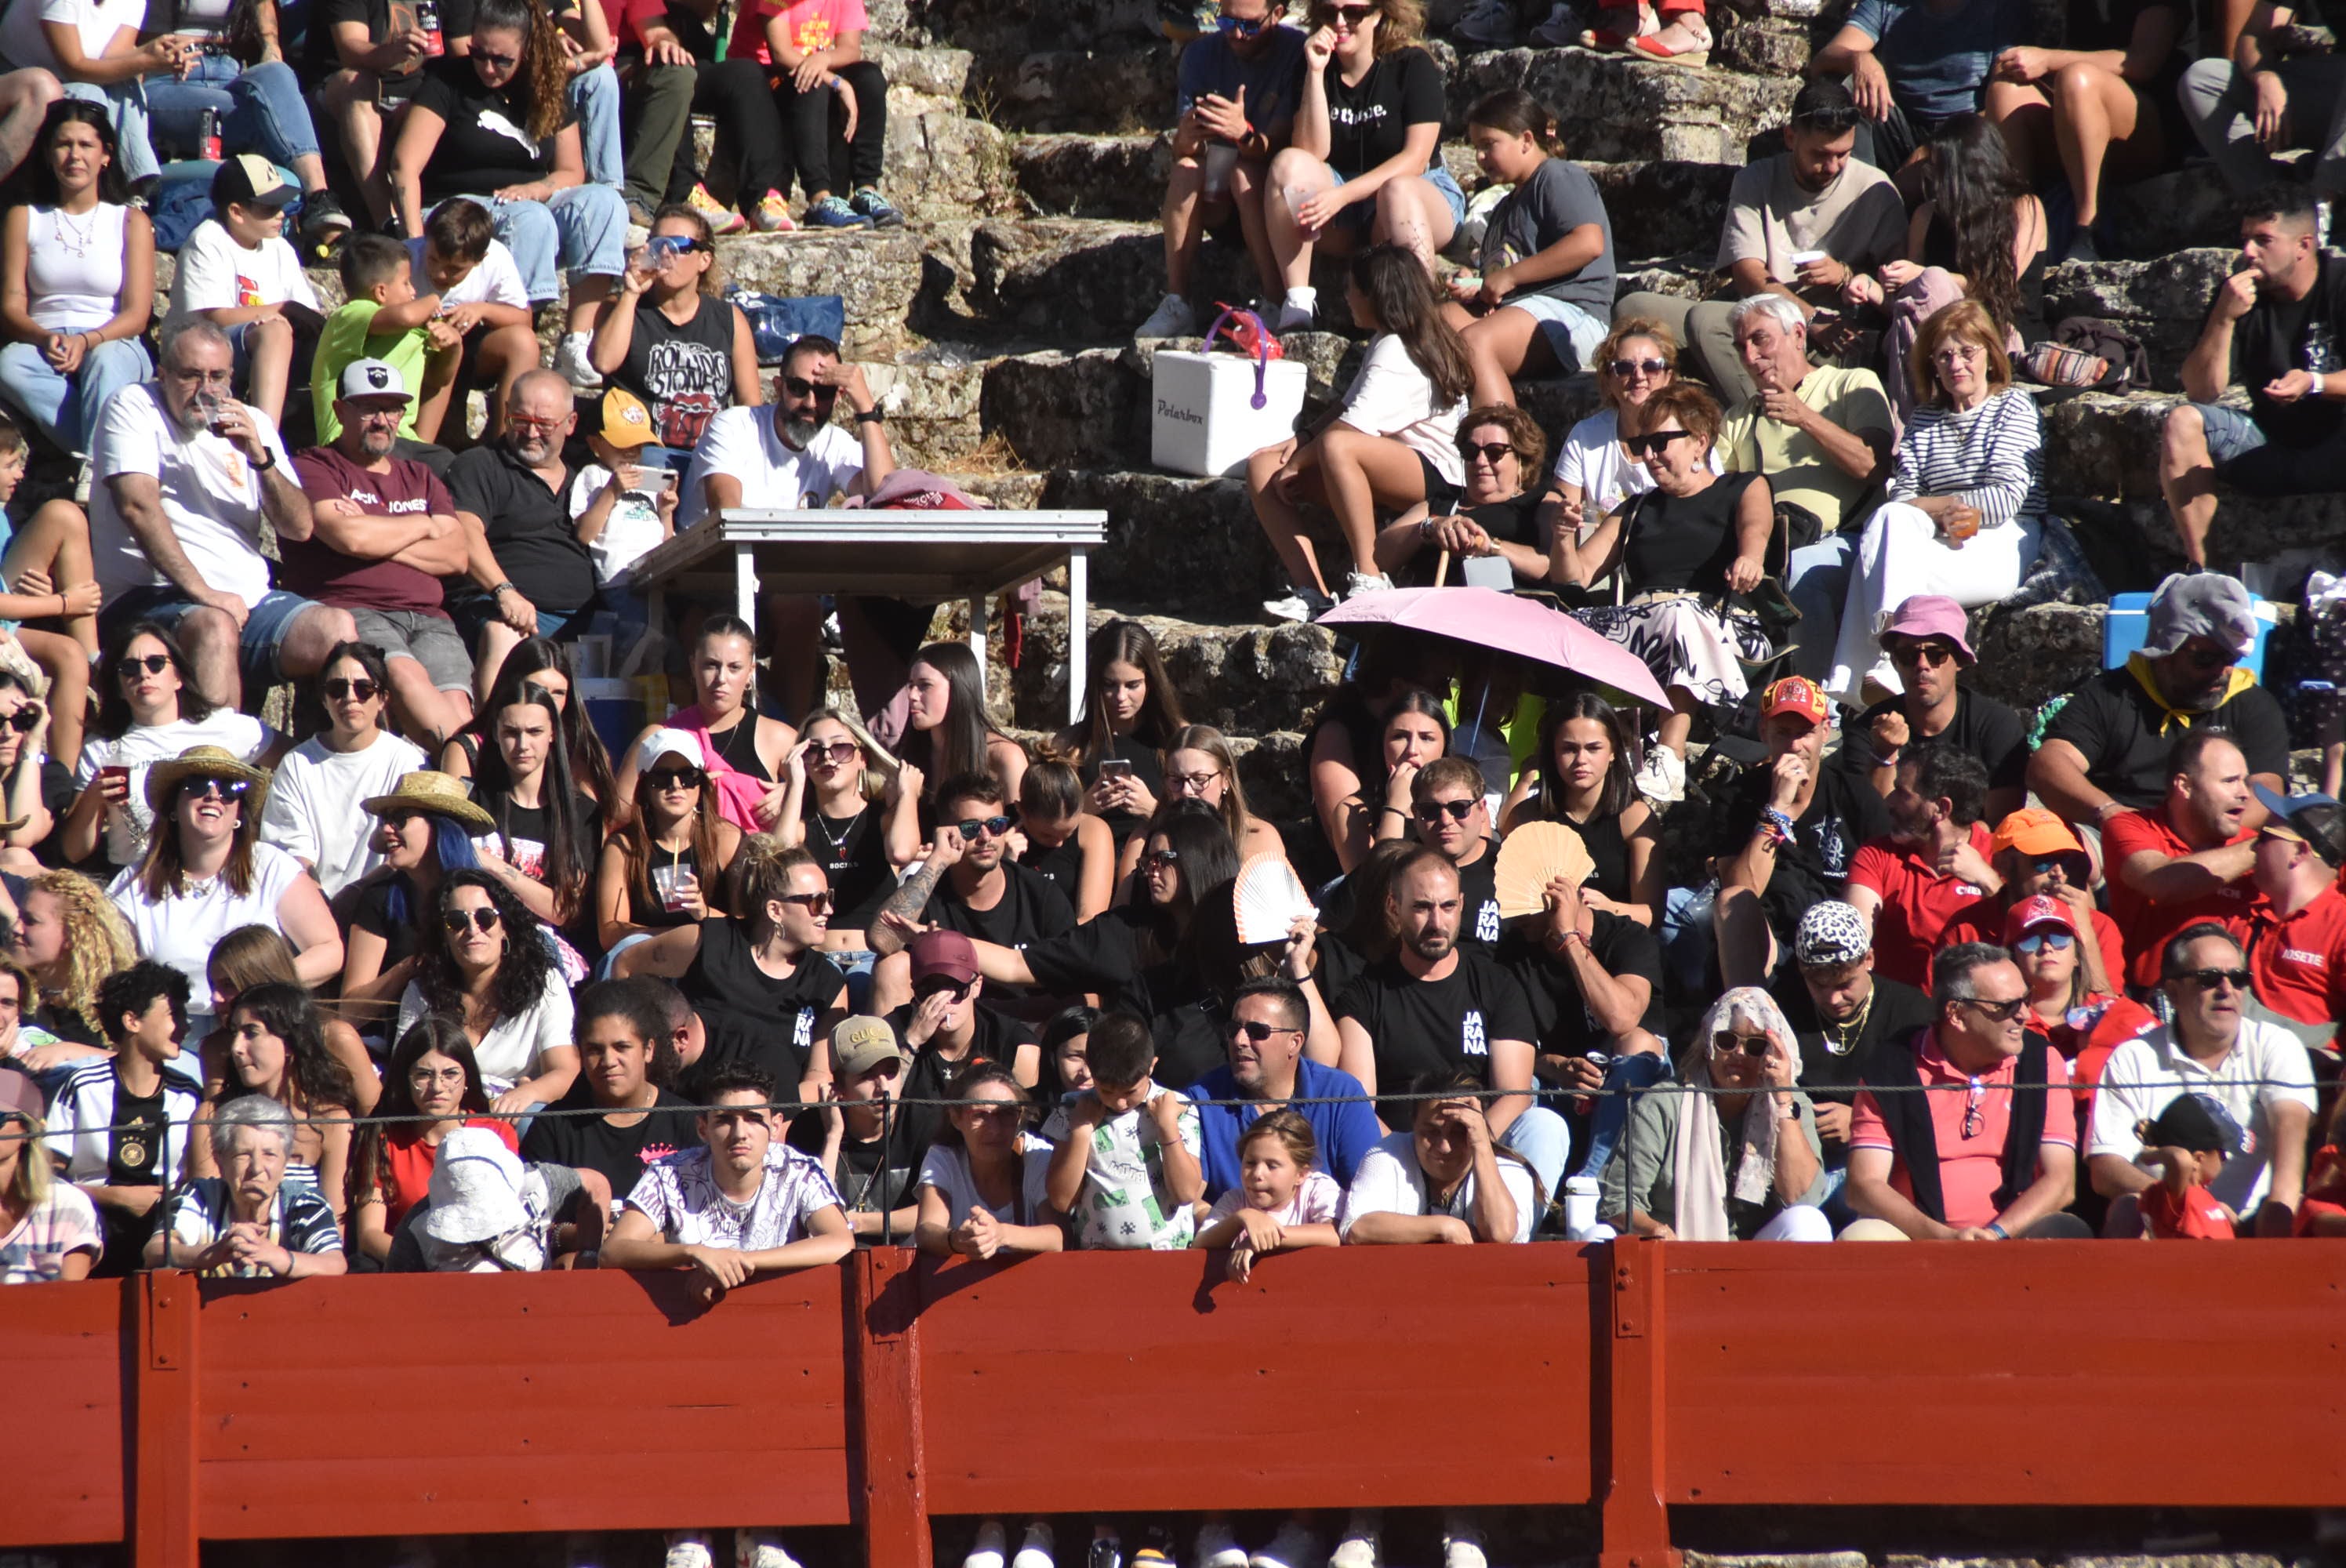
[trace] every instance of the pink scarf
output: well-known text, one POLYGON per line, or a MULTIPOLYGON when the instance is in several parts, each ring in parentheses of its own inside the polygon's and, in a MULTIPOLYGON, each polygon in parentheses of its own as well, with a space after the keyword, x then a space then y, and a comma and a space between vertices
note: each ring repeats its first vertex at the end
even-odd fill
MULTIPOLYGON (((757 809, 773 786, 767 781, 736 769, 721 754, 697 704, 679 710, 668 720, 669 726, 685 731, 699 744, 719 815, 748 834, 770 830, 757 819, 757 809)), ((755 727, 756 714, 745 715, 740 722, 755 727)))

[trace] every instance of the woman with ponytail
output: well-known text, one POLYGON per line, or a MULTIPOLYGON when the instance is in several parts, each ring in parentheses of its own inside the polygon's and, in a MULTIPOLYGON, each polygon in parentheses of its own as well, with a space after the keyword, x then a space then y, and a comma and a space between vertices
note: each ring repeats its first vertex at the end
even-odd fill
POLYGON ((1565 158, 1555 117, 1534 96, 1518 87, 1485 95, 1467 113, 1467 137, 1485 178, 1515 188, 1490 215, 1482 248, 1480 277, 1453 283, 1460 297, 1445 312, 1464 338, 1474 366, 1476 406, 1513 404, 1512 379, 1517 375, 1552 376, 1593 368, 1596 350, 1609 330, 1617 263, 1609 219, 1596 183, 1583 168, 1565 158))

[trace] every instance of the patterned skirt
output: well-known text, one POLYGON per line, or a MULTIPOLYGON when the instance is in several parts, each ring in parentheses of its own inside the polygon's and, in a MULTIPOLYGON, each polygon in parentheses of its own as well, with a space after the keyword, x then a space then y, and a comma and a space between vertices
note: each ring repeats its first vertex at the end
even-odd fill
POLYGON ((1705 707, 1731 707, 1744 697, 1749 687, 1738 657, 1761 660, 1773 650, 1759 617, 1739 611, 1720 616, 1694 597, 1668 597, 1622 606, 1583 608, 1571 612, 1586 626, 1639 657, 1666 691, 1685 691, 1705 707))

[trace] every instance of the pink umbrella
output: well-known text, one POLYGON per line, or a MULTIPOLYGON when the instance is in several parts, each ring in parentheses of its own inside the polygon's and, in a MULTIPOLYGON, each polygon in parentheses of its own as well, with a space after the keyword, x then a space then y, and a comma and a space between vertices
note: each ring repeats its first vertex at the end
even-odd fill
POLYGON ((1454 586, 1390 590, 1365 594, 1319 616, 1320 624, 1386 625, 1410 628, 1556 666, 1653 708, 1668 710, 1669 700, 1643 661, 1628 650, 1594 632, 1573 616, 1532 599, 1482 587, 1454 586))

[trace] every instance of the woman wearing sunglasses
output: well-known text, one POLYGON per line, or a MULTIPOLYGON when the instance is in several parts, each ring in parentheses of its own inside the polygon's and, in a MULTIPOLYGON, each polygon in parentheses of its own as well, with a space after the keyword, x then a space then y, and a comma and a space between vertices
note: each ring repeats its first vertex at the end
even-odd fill
POLYGON ((725 874, 743 840, 740 830, 719 817, 701 764, 699 745, 679 730, 657 730, 638 750, 643 759, 637 774, 633 814, 607 837, 602 848, 596 885, 597 939, 608 955, 658 931, 706 919, 721 902, 725 874))
POLYGON ((383 863, 360 884, 351 909, 339 1010, 381 1048, 389 1044, 389 1025, 422 954, 440 941, 435 914, 442 880, 450 873, 478 869, 473 836, 494 830, 495 820, 469 798, 462 782, 444 773, 420 770, 402 776, 389 793, 363 799, 362 808, 375 822, 374 841, 383 863))
POLYGON ((25 876, 44 869, 36 850, 50 840, 69 811, 76 794, 69 770, 47 753, 54 710, 31 689, 32 676, 18 668, 0 667, 0 866, 25 876))
POLYGON ((595 324, 590 361, 609 385, 623 387, 640 398, 650 412, 658 442, 674 451, 696 448, 709 418, 728 406, 761 406, 759 361, 748 317, 724 297, 725 275, 708 219, 688 204, 677 202, 658 208, 647 247, 631 258, 611 306, 595 324))
POLYGON ((382 728, 391 689, 382 651, 368 644, 346 641, 328 653, 318 686, 329 726, 289 753, 279 763, 261 822, 261 840, 291 854, 313 874, 331 900, 382 863, 370 820, 350 809, 353 801, 391 792, 403 775, 427 767, 422 748, 382 728))
POLYGON ((256 840, 270 776, 219 747, 202 746, 149 769, 145 793, 156 826, 139 864, 117 875, 107 890, 143 956, 169 964, 189 977, 191 998, 188 1036, 199 1039, 211 1025, 207 963, 215 944, 231 931, 249 924, 270 924, 282 931, 296 951, 295 969, 303 984, 319 986, 341 972, 344 956, 342 942, 325 896, 292 855, 256 840))
POLYGON ((1464 463, 1464 491, 1449 515, 1434 514, 1390 524, 1378 534, 1376 562, 1400 585, 1433 585, 1438 574, 1446 584, 1462 582, 1465 559, 1496 556, 1505 561, 1517 580, 1542 584, 1550 576, 1551 560, 1538 524, 1540 498, 1525 488, 1528 480, 1539 473, 1545 456, 1545 437, 1530 415, 1509 404, 1472 409, 1461 422, 1455 443, 1464 463))
POLYGON ((2146 1006, 2106 987, 2092 962, 2093 945, 2082 937, 2070 903, 2054 896, 2041 895, 2015 901, 2005 918, 2003 938, 2028 988, 2028 1023, 2049 1039, 2071 1064, 2071 1079, 2076 1085, 2080 1135, 2086 1132, 2092 1104, 2091 1086, 2099 1081, 2103 1065, 2119 1043, 2157 1025, 2159 1021, 2146 1006))
POLYGON ((1625 450, 1648 466, 1657 485, 1601 521, 1584 543, 1576 543, 1569 528, 1558 528, 1555 542, 1558 580, 1586 586, 1618 569, 1627 603, 1574 612, 1594 629, 1639 656, 1671 698, 1672 711, 1661 719, 1658 747, 1648 752, 1639 779, 1642 791, 1666 802, 1682 797, 1686 750, 1695 714, 1731 706, 1745 695, 1748 684, 1738 657, 1761 657, 1770 645, 1755 616, 1729 609, 1727 596, 1756 588, 1763 575, 1762 557, 1773 526, 1772 501, 1767 479, 1754 473, 1720 476, 1711 467, 1721 411, 1702 388, 1688 382, 1671 384, 1650 399, 1643 434, 1624 438, 1625 450))
POLYGON ((809 847, 824 871, 836 907, 825 934, 824 950, 839 955, 869 952, 864 932, 876 921, 879 907, 898 886, 897 872, 921 857, 920 770, 891 759, 850 711, 825 707, 811 715, 802 728, 803 738, 790 752, 785 772, 786 796, 777 832, 783 844, 809 847))
MULTIPOLYGON (((1627 453, 1623 441, 1646 433, 1653 396, 1674 382, 1678 343, 1668 328, 1647 318, 1635 317, 1619 321, 1597 349, 1594 359, 1601 409, 1574 426, 1557 450, 1552 481, 1542 501, 1538 532, 1544 539, 1560 526, 1570 531, 1577 540, 1634 497, 1654 488, 1654 477, 1642 460, 1627 453)), ((1714 473, 1724 470, 1715 451, 1709 463, 1714 473)))
POLYGON ((495 1113, 511 1115, 561 1100, 576 1080, 580 1063, 573 1041, 573 1001, 539 921, 495 875, 473 869, 449 874, 441 884, 435 912, 442 935, 424 949, 401 999, 393 1037, 403 1040, 427 1013, 460 1019, 495 1113))
POLYGON ((100 696, 98 715, 75 769, 74 782, 79 793, 66 820, 62 840, 65 859, 77 865, 97 859, 92 872, 101 875, 141 860, 154 820, 147 804, 146 781, 150 768, 196 747, 215 748, 266 768, 274 763, 286 742, 275 731, 250 716, 214 705, 197 688, 174 636, 159 623, 141 620, 123 627, 108 643, 95 672, 100 696))
POLYGON ((1652 1089, 1637 1097, 1614 1157, 1604 1167, 1598 1215, 1618 1230, 1657 1239, 1831 1241, 1834 1233, 1821 1207, 1828 1193, 1812 1104, 1797 1086, 1802 1064, 1794 1033, 1774 999, 1756 986, 1729 989, 1710 1007, 1679 1064, 1679 1087, 1652 1089))

